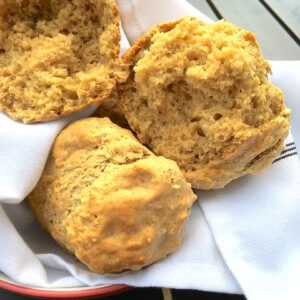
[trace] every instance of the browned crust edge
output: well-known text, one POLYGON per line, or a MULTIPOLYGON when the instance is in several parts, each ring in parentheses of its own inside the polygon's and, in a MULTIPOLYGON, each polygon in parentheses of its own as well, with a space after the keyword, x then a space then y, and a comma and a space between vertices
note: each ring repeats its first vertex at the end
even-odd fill
MULTIPOLYGON (((157 25, 153 27, 147 32, 138 39, 126 52, 123 56, 123 60, 127 63, 131 63, 139 52, 142 49, 147 45, 155 33, 160 32, 166 32, 171 30, 176 27, 176 25, 180 23, 183 19, 182 17, 181 19, 174 21, 164 23, 157 25)), ((193 17, 189 18, 195 19, 197 19, 193 17)))

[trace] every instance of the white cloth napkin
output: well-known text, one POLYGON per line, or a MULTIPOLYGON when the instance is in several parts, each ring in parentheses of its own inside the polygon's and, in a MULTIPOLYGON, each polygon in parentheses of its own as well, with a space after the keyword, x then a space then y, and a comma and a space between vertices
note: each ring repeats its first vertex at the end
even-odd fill
MULTIPOLYGON (((40 175, 52 142, 58 132, 70 121, 87 116, 93 111, 93 106, 85 111, 59 121, 35 125, 25 125, 12 121, 0 112, 0 203, 11 203, 0 206, 0 271, 20 283, 32 286, 49 287, 65 287, 117 283, 122 283, 138 286, 161 286, 179 288, 191 288, 205 290, 236 293, 245 293, 248 299, 296 299, 300 291, 296 272, 300 269, 300 201, 297 190, 300 186, 299 174, 300 166, 298 155, 286 156, 296 152, 291 136, 287 141, 289 151, 281 155, 279 160, 272 165, 270 169, 258 177, 247 176, 234 182, 221 191, 199 192, 199 201, 194 205, 191 217, 187 222, 183 243, 179 250, 166 259, 138 272, 128 272, 118 275, 102 276, 91 273, 69 255, 64 253, 40 228, 33 219, 31 212, 23 202, 19 204, 35 185, 40 175)), ((183 0, 120 0, 119 4, 126 36, 131 43, 155 23, 179 18, 184 15, 194 15, 208 22, 208 19, 183 0)), ((292 128, 296 141, 300 142, 299 126, 300 106, 296 93, 299 86, 300 62, 272 62, 274 73, 272 80, 285 91, 287 104, 293 109, 292 128)), ((127 46, 123 37, 123 51, 127 46)))

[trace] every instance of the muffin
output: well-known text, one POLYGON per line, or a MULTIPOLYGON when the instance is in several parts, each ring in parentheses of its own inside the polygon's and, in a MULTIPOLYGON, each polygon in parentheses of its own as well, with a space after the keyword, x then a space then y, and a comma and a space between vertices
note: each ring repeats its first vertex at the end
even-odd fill
POLYGON ((114 0, 61 0, 14 0, 8 1, 0 0, 0 109, 14 119, 29 123, 54 120, 83 109, 90 104, 97 104, 109 96, 117 81, 124 81, 127 75, 126 69, 118 56, 120 48, 119 13, 114 0))
POLYGON ((119 85, 119 103, 131 128, 135 131, 140 141, 148 146, 155 154, 164 156, 177 162, 187 179, 195 189, 215 189, 222 188, 232 180, 247 174, 258 174, 267 167, 283 149, 283 140, 288 135, 290 110, 286 108, 282 91, 269 81, 268 75, 271 71, 269 64, 262 56, 260 48, 253 34, 224 21, 220 21, 213 24, 207 24, 193 17, 186 17, 177 21, 156 26, 138 40, 124 56, 124 61, 130 65, 130 74, 126 82, 119 85))
POLYGON ((196 198, 192 191, 191 186, 185 179, 176 163, 165 158, 156 156, 138 142, 131 132, 114 124, 107 118, 88 118, 73 123, 59 134, 55 141, 44 171, 38 184, 28 198, 28 202, 39 222, 63 248, 72 253, 91 270, 98 273, 112 273, 127 270, 137 270, 163 258, 177 249, 181 241, 184 222, 187 218, 192 204, 196 198))

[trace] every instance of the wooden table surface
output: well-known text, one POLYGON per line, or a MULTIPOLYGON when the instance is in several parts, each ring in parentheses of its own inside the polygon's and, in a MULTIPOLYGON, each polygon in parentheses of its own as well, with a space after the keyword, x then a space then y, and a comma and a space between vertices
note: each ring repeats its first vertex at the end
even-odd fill
MULTIPOLYGON (((213 20, 223 19, 255 33, 260 44, 265 58, 271 60, 300 60, 300 44, 299 40, 300 32, 300 0, 187 0, 193 5, 213 20)), ((209 293, 194 291, 171 291, 168 289, 153 289, 147 288, 145 289, 134 289, 121 295, 116 295, 104 299, 115 300, 139 299, 148 300, 192 300, 196 299, 205 300, 240 300, 245 299, 243 296, 209 293)), ((13 294, 0 290, 0 299, 11 300, 24 300, 29 298, 13 294)))

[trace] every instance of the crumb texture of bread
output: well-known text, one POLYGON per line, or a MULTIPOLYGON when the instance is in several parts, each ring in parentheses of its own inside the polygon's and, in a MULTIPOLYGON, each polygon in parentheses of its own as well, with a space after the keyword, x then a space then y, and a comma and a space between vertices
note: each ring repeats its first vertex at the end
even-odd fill
POLYGON ((176 161, 193 187, 204 189, 221 188, 234 179, 247 174, 257 174, 267 167, 283 148, 283 140, 288 135, 290 110, 285 106, 283 92, 269 81, 268 75, 271 71, 269 64, 262 56, 259 46, 253 33, 244 30, 224 21, 220 21, 213 24, 206 24, 194 17, 186 17, 175 22, 156 26, 137 41, 124 56, 124 60, 130 65, 131 71, 127 81, 119 86, 119 103, 131 127, 136 133, 141 142, 148 145, 153 152, 176 161))
POLYGON ((119 19, 119 12, 114 0, 61 0, 14 0, 8 1, 0 0, 0 109, 14 119, 28 123, 53 120, 80 110, 91 104, 96 104, 108 97, 116 84, 116 80, 125 80, 127 72, 119 57, 120 42, 119 19))
POLYGON ((114 124, 107 118, 89 118, 75 122, 60 133, 55 142, 41 178, 36 188, 29 196, 27 200, 34 213, 41 224, 63 248, 76 255, 78 259, 96 273, 113 273, 128 270, 137 270, 163 258, 178 248, 182 238, 183 225, 189 214, 191 206, 196 197, 176 163, 163 157, 156 156, 140 143, 129 130, 124 129, 114 124))
POLYGON ((118 104, 116 97, 118 97, 113 92, 111 96, 107 99, 104 100, 94 114, 95 117, 104 118, 102 117, 107 117, 114 123, 124 128, 129 128, 129 126, 124 114, 122 110, 118 104))

